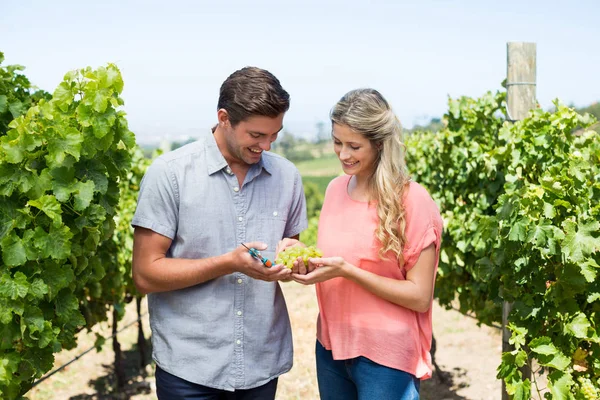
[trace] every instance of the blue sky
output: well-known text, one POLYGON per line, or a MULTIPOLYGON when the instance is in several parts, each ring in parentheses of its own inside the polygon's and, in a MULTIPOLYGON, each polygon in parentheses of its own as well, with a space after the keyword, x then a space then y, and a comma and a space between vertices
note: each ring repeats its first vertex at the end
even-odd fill
POLYGON ((87 0, 17 1, 1 0, 0 5, 0 51, 5 52, 6 64, 24 64, 26 74, 35 85, 52 92, 67 71, 87 66, 98 67, 112 61, 120 67, 125 83, 123 96, 130 126, 140 141, 177 140, 188 135, 196 136, 216 121, 216 105, 220 84, 233 71, 248 65, 260 66, 274 73, 291 96, 292 105, 284 121, 286 129, 296 134, 309 135, 319 121, 327 122, 329 109, 346 91, 359 87, 372 87, 381 91, 388 99, 404 125, 409 127, 445 113, 448 96, 478 96, 489 90, 497 90, 506 74, 506 43, 513 41, 537 42, 537 97, 545 109, 554 98, 583 107, 600 99, 600 1, 461 1, 457 0, 401 1, 329 1, 325 0, 281 1, 167 1, 87 0))

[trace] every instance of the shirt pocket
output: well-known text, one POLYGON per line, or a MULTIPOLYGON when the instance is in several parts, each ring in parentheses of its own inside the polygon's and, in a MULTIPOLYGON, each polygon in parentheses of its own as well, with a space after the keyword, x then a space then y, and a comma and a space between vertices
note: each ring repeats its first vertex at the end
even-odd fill
POLYGON ((278 215, 263 215, 258 220, 259 231, 258 234, 259 241, 266 243, 268 246, 267 250, 261 251, 262 255, 268 258, 274 262, 276 248, 278 243, 283 237, 286 226, 286 220, 278 215))

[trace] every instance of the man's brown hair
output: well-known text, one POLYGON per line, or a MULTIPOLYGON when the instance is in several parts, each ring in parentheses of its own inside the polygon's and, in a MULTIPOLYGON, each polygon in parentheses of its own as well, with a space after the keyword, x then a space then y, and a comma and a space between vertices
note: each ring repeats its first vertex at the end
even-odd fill
POLYGON ((287 111, 290 105, 289 94, 284 90, 279 81, 274 75, 267 71, 256 67, 246 67, 232 73, 221 85, 218 105, 218 109, 224 109, 227 111, 230 123, 234 126, 252 116, 265 116, 274 118, 287 111))

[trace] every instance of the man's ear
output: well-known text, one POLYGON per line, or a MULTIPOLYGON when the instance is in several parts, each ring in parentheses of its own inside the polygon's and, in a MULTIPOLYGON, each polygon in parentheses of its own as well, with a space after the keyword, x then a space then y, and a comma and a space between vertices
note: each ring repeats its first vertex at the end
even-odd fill
POLYGON ((217 113, 219 127, 224 127, 229 123, 229 119, 228 112, 224 109, 219 109, 217 113))

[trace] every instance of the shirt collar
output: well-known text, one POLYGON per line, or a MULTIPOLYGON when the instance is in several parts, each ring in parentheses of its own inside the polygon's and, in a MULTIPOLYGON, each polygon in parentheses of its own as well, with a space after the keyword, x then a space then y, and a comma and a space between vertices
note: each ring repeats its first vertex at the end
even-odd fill
MULTIPOLYGON (((218 147, 212 131, 209 131, 210 135, 206 139, 206 147, 207 171, 209 175, 213 174, 228 167, 227 162, 220 151, 218 147)), ((273 166, 270 160, 263 154, 259 162, 251 166, 248 173, 253 176, 260 174, 260 171, 264 170, 270 175, 272 174, 273 166)))

